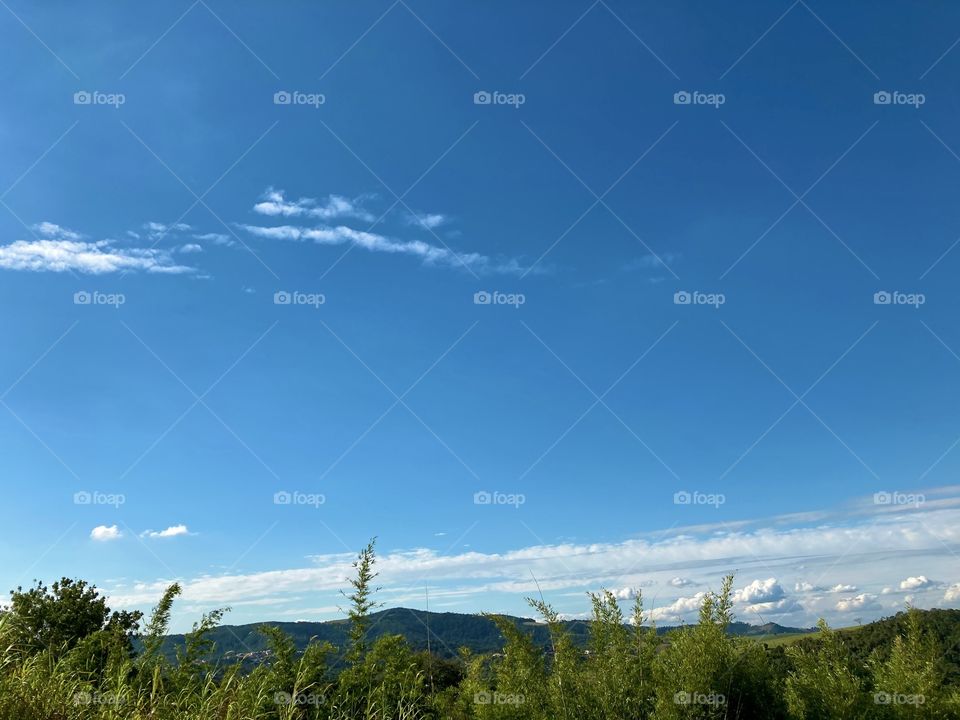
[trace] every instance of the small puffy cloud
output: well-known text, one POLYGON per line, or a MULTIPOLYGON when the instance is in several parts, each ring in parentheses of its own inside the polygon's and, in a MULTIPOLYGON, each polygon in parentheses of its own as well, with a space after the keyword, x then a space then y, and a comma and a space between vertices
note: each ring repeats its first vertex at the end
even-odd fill
POLYGON ((960 600, 960 583, 954 583, 948 587, 945 594, 944 599, 945 600, 950 602, 960 600))
POLYGON ((669 585, 678 588, 688 587, 691 586, 695 586, 697 583, 687 578, 677 576, 673 578, 669 581, 669 585))
POLYGON ((92 540, 103 542, 114 540, 121 538, 122 534, 116 525, 108 526, 101 525, 96 527, 91 531, 90 536, 92 540))
POLYGON ((443 214, 435 213, 430 214, 410 214, 407 218, 407 222, 412 225, 422 227, 431 230, 447 222, 449 218, 443 214))
POLYGON ((755 580, 748 585, 734 593, 733 601, 751 604, 771 603, 785 598, 785 591, 775 578, 769 578, 765 580, 755 580))
POLYGON ((926 589, 932 587, 935 583, 922 574, 918 576, 911 576, 900 582, 900 590, 911 591, 921 589, 926 589))
POLYGON ((828 589, 828 592, 833 593, 845 593, 856 592, 858 588, 854 585, 846 584, 838 584, 828 589))
POLYGON ((188 243, 183 245, 179 248, 179 252, 184 253, 198 253, 204 251, 201 245, 194 243, 188 243))
POLYGON ((690 597, 680 597, 670 605, 652 609, 650 615, 651 619, 656 620, 682 621, 686 616, 698 611, 706 595, 706 592, 700 592, 690 597))
POLYGON ((284 191, 271 188, 266 191, 261 202, 254 205, 254 211, 260 214, 268 216, 296 217, 303 216, 326 220, 338 218, 351 218, 372 222, 376 219, 372 214, 361 207, 358 200, 352 200, 342 196, 331 194, 322 202, 312 198, 301 198, 295 201, 290 201, 286 199, 284 191))
POLYGON ((171 526, 161 531, 153 531, 149 530, 142 534, 143 536, 151 538, 167 538, 188 535, 190 534, 186 525, 181 524, 179 525, 171 526))
POLYGON ((842 612, 848 612, 867 609, 871 609, 879 607, 876 602, 876 596, 868 593, 862 593, 853 597, 839 600, 836 605, 836 610, 842 612))
POLYGON ((805 581, 795 582, 794 591, 799 593, 814 592, 823 590, 821 588, 810 583, 805 581))

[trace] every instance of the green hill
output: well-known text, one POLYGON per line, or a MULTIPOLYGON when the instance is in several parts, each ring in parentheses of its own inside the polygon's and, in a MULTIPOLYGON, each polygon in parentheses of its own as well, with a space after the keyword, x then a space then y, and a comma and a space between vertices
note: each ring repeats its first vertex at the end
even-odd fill
MULTIPOLYGON (((403 636, 414 650, 430 650, 441 658, 454 658, 462 646, 478 654, 494 653, 502 649, 503 639, 492 620, 478 614, 440 613, 404 608, 391 608, 371 615, 370 639, 395 634, 403 636)), ((261 659, 267 648, 266 638, 257 629, 264 625, 278 627, 290 636, 300 651, 313 639, 329 642, 338 649, 345 646, 348 627, 346 619, 320 622, 269 622, 240 625, 221 625, 209 634, 215 645, 215 653, 225 659, 255 662, 261 659)), ((764 637, 811 632, 807 629, 785 627, 772 622, 758 626, 735 621, 729 628, 731 635, 764 637)), ((546 625, 525 618, 506 616, 512 622, 532 635, 536 645, 543 648, 551 646, 546 625)), ((569 620, 564 623, 576 645, 585 646, 589 633, 589 623, 584 620, 569 620)), ((176 646, 183 644, 184 635, 169 635, 164 650, 170 656, 174 655, 176 646)), ((657 627, 658 633, 667 633, 672 627, 657 627)))

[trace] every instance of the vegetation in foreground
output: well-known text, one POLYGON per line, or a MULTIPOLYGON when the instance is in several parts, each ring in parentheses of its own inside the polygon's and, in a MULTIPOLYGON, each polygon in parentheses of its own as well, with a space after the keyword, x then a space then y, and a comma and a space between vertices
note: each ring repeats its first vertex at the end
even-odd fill
POLYGON ((147 719, 300 720, 474 719, 561 720, 721 718, 774 719, 960 718, 960 685, 942 634, 928 622, 929 614, 913 609, 892 619, 884 642, 865 653, 868 630, 839 634, 821 621, 817 636, 777 647, 727 633, 732 617, 732 576, 703 600, 698 623, 659 636, 647 623, 639 593, 627 619, 613 593, 591 594, 593 613, 586 650, 574 642, 556 613, 542 598, 529 601, 550 631, 550 647, 544 650, 511 620, 490 615, 505 639, 501 652, 477 656, 464 649, 456 662, 413 651, 400 635, 385 635, 369 643, 375 590, 375 558, 373 542, 359 554, 348 593, 350 629, 344 649, 315 641, 299 652, 291 638, 276 627, 263 626, 271 651, 268 660, 247 673, 240 665, 212 662, 210 634, 227 610, 216 610, 200 618, 171 661, 161 650, 179 586, 169 587, 148 619, 135 612, 112 612, 94 587, 69 579, 12 592, 10 606, 0 617, 0 720, 147 719))

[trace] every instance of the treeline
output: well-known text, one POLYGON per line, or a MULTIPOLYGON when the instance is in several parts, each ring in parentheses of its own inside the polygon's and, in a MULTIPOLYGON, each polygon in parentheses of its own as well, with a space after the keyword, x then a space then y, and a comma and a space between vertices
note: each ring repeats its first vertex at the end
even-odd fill
POLYGON ((706 718, 849 720, 884 718, 960 718, 960 692, 948 656, 956 650, 942 643, 943 634, 929 631, 923 611, 911 610, 894 619, 885 642, 864 655, 869 636, 830 630, 822 620, 817 638, 777 649, 728 632, 732 617, 732 575, 703 599, 698 622, 660 636, 649 626, 639 594, 626 614, 611 592, 593 594, 588 646, 574 642, 557 613, 542 598, 529 601, 551 634, 546 650, 511 619, 490 615, 505 639, 500 652, 476 656, 465 650, 455 662, 412 650, 400 635, 385 635, 369 642, 375 599, 375 556, 373 542, 358 555, 348 591, 349 631, 343 649, 315 641, 299 652, 291 638, 276 627, 263 626, 271 650, 267 659, 248 672, 235 664, 212 663, 210 633, 220 622, 226 609, 203 615, 170 660, 162 651, 179 585, 169 587, 148 619, 135 612, 112 612, 95 588, 69 579, 12 592, 9 607, 0 617, 0 720, 68 720, 92 718, 267 720, 440 720, 606 720, 706 718))

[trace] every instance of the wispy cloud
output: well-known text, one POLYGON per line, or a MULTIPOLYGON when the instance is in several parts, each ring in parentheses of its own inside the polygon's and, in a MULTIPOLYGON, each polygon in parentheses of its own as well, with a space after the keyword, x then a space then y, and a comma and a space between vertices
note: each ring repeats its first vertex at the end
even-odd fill
POLYGON ((146 530, 141 536, 151 538, 168 538, 189 535, 190 533, 186 525, 181 524, 177 525, 171 526, 161 531, 146 530))
POLYGON ((254 211, 263 215, 289 217, 308 217, 323 220, 330 220, 340 218, 352 218, 372 223, 376 218, 372 213, 361 207, 360 199, 350 199, 343 196, 331 194, 324 200, 304 197, 294 201, 287 200, 284 191, 268 188, 261 201, 254 205, 254 211))
MULTIPOLYGON (((950 507, 890 515, 879 513, 856 524, 847 521, 781 528, 776 518, 753 530, 710 531, 696 534, 682 528, 652 540, 630 539, 618 543, 546 544, 496 552, 468 550, 450 555, 426 548, 388 552, 377 559, 386 602, 396 604, 422 597, 424 581, 431 585, 430 595, 439 601, 461 599, 479 609, 495 595, 519 598, 541 590, 553 598, 584 598, 583 592, 608 587, 627 600, 633 588, 646 587, 655 619, 692 620, 705 591, 717 589, 724 574, 737 569, 736 609, 740 617, 755 620, 754 614, 775 616, 793 624, 811 625, 820 616, 840 618, 856 609, 866 614, 902 608, 906 598, 896 590, 881 598, 881 588, 899 578, 947 577, 957 583, 955 561, 943 547, 960 541, 960 511, 950 507), (694 577, 704 591, 686 595, 687 576, 694 577), (865 588, 855 596, 837 597, 865 588)), ((183 580, 185 600, 218 603, 288 594, 306 594, 333 599, 350 572, 351 555, 340 553, 314 557, 312 566, 183 580)), ((117 593, 116 604, 147 606, 155 602, 166 580, 117 593)), ((945 583, 916 588, 915 600, 931 605, 960 599, 960 587, 944 596, 945 583)), ((557 610, 582 613, 584 600, 570 600, 557 610)))
POLYGON ((494 259, 478 253, 458 253, 448 248, 436 246, 421 240, 399 240, 376 233, 354 229, 345 225, 333 226, 306 227, 286 225, 267 227, 251 225, 239 225, 246 231, 257 237, 274 240, 307 241, 323 245, 340 245, 350 243, 372 252, 408 255, 420 258, 426 265, 442 265, 452 267, 468 268, 477 273, 522 274, 525 268, 515 259, 494 259))
POLYGON ((168 251, 155 248, 142 248, 121 246, 110 240, 88 241, 80 234, 50 222, 42 222, 31 228, 41 237, 33 240, 19 240, 0 247, 0 269, 42 272, 66 272, 71 271, 89 274, 102 274, 121 271, 143 271, 151 273, 179 274, 193 272, 195 269, 176 263, 168 251))
MULTIPOLYGON (((275 240, 306 241, 324 245, 338 245, 351 244, 372 252, 418 257, 425 265, 435 265, 466 269, 475 274, 495 274, 522 275, 527 270, 518 259, 488 256, 477 252, 459 252, 449 247, 441 240, 435 243, 417 239, 402 239, 372 231, 372 225, 365 229, 358 229, 345 224, 327 222, 335 219, 348 218, 375 223, 379 218, 361 205, 361 199, 353 199, 331 194, 324 200, 306 197, 293 201, 286 198, 284 191, 269 188, 253 207, 255 213, 270 217, 312 219, 318 221, 316 226, 292 225, 265 226, 253 224, 237 224, 240 228, 259 238, 275 240)), ((433 229, 449 222, 449 216, 437 213, 408 213, 403 216, 403 229, 409 231, 412 226, 427 231, 436 238, 433 229)))

